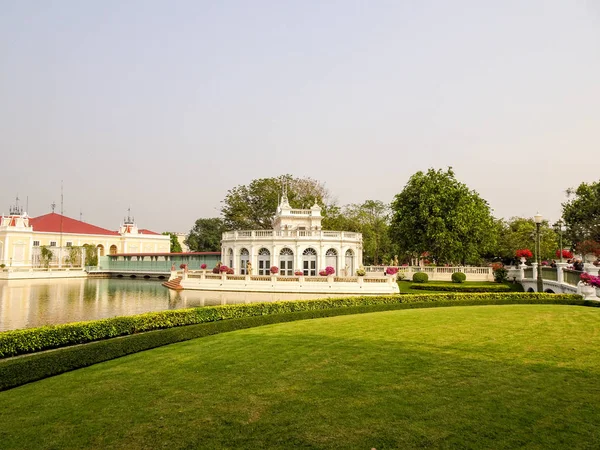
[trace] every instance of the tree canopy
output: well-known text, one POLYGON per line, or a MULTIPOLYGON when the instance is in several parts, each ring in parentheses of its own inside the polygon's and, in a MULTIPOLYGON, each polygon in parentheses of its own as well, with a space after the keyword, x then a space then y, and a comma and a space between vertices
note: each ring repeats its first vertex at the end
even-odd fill
POLYGON ((247 185, 240 185, 229 190, 225 197, 221 211, 226 229, 230 230, 259 229, 270 229, 272 225, 272 220, 275 213, 284 183, 287 187, 289 203, 294 208, 310 208, 316 201, 322 208, 322 214, 326 217, 332 207, 330 196, 324 184, 311 178, 297 178, 289 174, 276 177, 256 179, 247 185))
POLYGON ((368 200, 360 204, 350 204, 343 207, 336 207, 331 209, 328 218, 323 221, 324 228, 347 231, 353 231, 362 233, 363 237, 363 258, 365 264, 378 264, 383 263, 387 264, 394 256, 393 245, 388 232, 389 228, 390 212, 389 205, 377 200, 368 200))
POLYGON ((425 173, 419 171, 411 177, 401 193, 397 194, 391 206, 392 214, 390 233, 393 240, 401 249, 419 255, 428 252, 429 258, 439 263, 476 263, 495 246, 494 220, 487 202, 480 197, 478 193, 456 180, 453 170, 449 167, 446 171, 430 169, 425 173))
POLYGON ((168 235, 170 238, 170 252, 173 253, 178 253, 182 252, 182 249, 180 243, 176 234, 172 232, 165 232, 161 233, 164 235, 168 235))
POLYGON ((196 220, 195 224, 186 238, 185 243, 190 249, 190 251, 201 252, 206 252, 210 251, 215 252, 221 250, 221 242, 222 234, 225 229, 223 219, 219 218, 201 218, 196 220))
MULTIPOLYGON (((533 218, 513 217, 509 221, 500 220, 500 226, 497 253, 505 262, 508 262, 516 260, 515 254, 518 249, 529 249, 535 254, 536 225, 533 218)), ((540 225, 540 236, 541 258, 549 260, 556 258, 556 252, 559 246, 556 231, 550 227, 548 221, 543 221, 540 225)))
POLYGON ((591 183, 581 183, 577 189, 571 189, 567 190, 568 196, 573 198, 562 204, 563 210, 563 216, 567 229, 567 236, 573 246, 576 244, 585 240, 592 240, 600 243, 600 181, 591 183))

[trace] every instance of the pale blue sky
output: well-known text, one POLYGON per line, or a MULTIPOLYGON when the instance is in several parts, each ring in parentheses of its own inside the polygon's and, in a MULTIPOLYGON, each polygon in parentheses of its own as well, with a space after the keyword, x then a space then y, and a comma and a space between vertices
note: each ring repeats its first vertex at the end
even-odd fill
POLYGON ((7 211, 16 194, 29 198, 30 215, 49 213, 52 201, 60 202, 60 179, 64 180, 66 214, 104 227, 116 229, 130 205, 140 227, 188 232, 196 218, 216 216, 227 190, 257 178, 289 173, 323 180, 341 205, 372 199, 391 201, 415 171, 453 166, 458 178, 488 201, 497 217, 532 216, 537 211, 556 221, 568 187, 600 179, 600 0, 438 1, 100 1, 0 0, 0 148, 2 154, 0 212, 7 211))

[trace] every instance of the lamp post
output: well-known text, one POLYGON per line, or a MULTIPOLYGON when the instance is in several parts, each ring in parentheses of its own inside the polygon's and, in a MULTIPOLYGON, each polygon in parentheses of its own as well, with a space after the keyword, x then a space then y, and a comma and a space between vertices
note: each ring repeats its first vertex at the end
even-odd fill
POLYGON ((561 219, 559 219, 559 220, 556 224, 557 229, 558 227, 559 237, 559 243, 560 261, 562 264, 563 260, 563 245, 562 241, 563 235, 563 223, 561 219))
POLYGON ((537 292, 543 292, 543 281, 542 277, 541 256, 540 233, 540 228, 543 218, 543 216, 538 212, 534 217, 534 221, 536 225, 536 249, 537 257, 536 255, 537 263, 537 292))

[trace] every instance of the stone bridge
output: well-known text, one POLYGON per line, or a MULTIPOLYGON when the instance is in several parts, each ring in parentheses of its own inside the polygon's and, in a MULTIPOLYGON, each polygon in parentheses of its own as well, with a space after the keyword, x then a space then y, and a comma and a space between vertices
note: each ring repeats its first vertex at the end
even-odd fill
MULTIPOLYGON (((526 292, 537 292, 538 273, 541 275, 543 288, 543 292, 556 293, 567 293, 580 294, 587 300, 599 300, 600 290, 590 286, 585 285, 580 282, 580 276, 583 272, 567 269, 567 263, 556 263, 556 268, 542 266, 540 270, 537 263, 533 263, 530 267, 523 264, 516 269, 509 269, 508 275, 510 280, 520 282, 526 292)), ((599 268, 591 264, 586 263, 583 271, 593 275, 597 276, 599 272, 599 268)))

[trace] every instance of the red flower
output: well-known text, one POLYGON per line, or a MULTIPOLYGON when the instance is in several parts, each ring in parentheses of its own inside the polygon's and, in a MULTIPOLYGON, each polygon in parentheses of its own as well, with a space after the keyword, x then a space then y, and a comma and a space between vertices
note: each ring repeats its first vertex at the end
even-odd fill
POLYGON ((272 266, 270 269, 271 274, 277 274, 279 272, 279 268, 276 266, 272 266))
POLYGON ((520 249, 516 251, 515 256, 518 258, 530 258, 533 256, 532 252, 528 249, 520 249))
POLYGON ((203 263, 201 266, 201 269, 206 269, 207 267, 207 265, 203 263))
MULTIPOLYGON (((562 253, 562 257, 568 259, 573 258, 573 253, 568 250, 564 250, 563 248, 562 253)), ((561 252, 560 250, 557 250, 556 253, 555 252, 557 258, 560 258, 561 252)))

